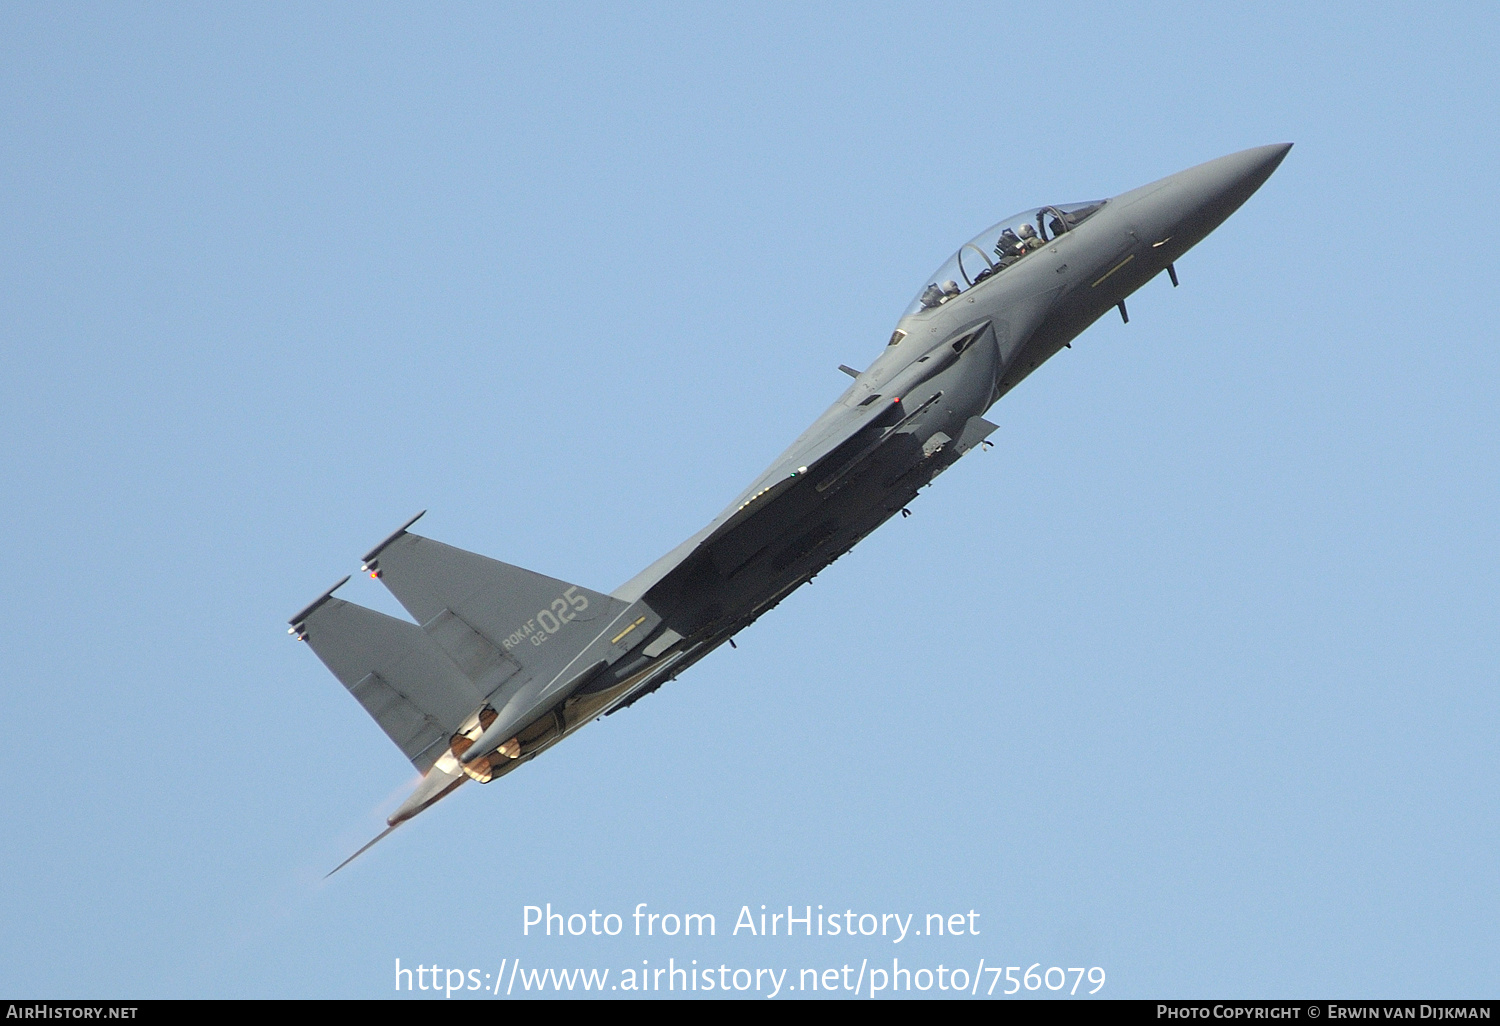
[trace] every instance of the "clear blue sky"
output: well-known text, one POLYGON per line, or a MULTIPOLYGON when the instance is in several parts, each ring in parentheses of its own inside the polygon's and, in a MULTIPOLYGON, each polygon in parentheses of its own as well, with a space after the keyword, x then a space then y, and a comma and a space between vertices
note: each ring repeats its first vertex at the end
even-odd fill
MULTIPOLYGON (((394 961, 493 971, 500 962, 621 969, 648 961, 799 968, 871 963, 1104 967, 1107 996, 1495 996, 1500 962, 1500 692, 1497 688, 1497 132, 1494 5, 1236 5, 618 6, 11 5, 0 9, 0 489, 8 545, 0 577, 0 994, 19 996, 379 996, 392 992, 394 961), (963 460, 899 518, 685 677, 490 787, 468 786, 325 883, 321 875, 369 837, 411 784, 411 767, 283 622, 414 511, 428 536, 607 591, 704 524, 845 386, 837 364, 867 365, 927 273, 973 232, 1017 209, 1105 197, 1230 151, 1281 140, 1298 145, 1260 194, 1180 263, 1181 289, 1157 280, 994 408, 996 449, 963 460), (726 936, 741 905, 880 913, 979 912, 979 936, 887 940, 726 936), (549 902, 562 911, 713 911, 713 940, 522 937, 522 906, 549 902)), ((393 610, 375 581, 355 579, 343 595, 393 610)))

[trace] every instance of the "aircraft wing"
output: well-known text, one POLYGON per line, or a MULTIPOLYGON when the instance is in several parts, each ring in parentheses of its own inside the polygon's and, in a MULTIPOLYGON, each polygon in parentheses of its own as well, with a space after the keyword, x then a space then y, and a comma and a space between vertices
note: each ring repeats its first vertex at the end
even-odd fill
POLYGON ((833 405, 800 435, 710 526, 717 528, 773 489, 795 479, 793 475, 805 467, 809 472, 835 450, 867 430, 876 431, 889 427, 900 419, 902 413, 900 399, 875 402, 866 406, 847 406, 840 402, 833 405))
MULTIPOLYGON (((729 577, 765 547, 783 536, 786 527, 812 511, 873 457, 892 450, 886 444, 903 435, 900 426, 939 397, 941 393, 912 409, 899 398, 883 399, 862 408, 836 404, 797 440, 762 475, 710 524, 611 594, 627 601, 640 597, 690 562, 698 564, 705 555, 723 577, 729 577)), ((980 442, 995 426, 977 417, 954 446, 960 454, 980 442)), ((906 448, 922 453, 914 443, 906 448)))
POLYGON ((711 540, 722 538, 757 513, 774 505, 777 499, 844 447, 858 447, 860 440, 878 435, 900 420, 903 413, 900 400, 884 400, 865 406, 847 406, 841 401, 829 408, 806 430, 714 520, 612 593, 613 597, 633 602, 711 540))
POLYGON ((854 411, 838 405, 834 409, 835 418, 820 431, 817 423, 784 453, 717 520, 695 550, 708 550, 721 573, 728 575, 778 535, 786 525, 819 504, 840 480, 884 442, 910 413, 900 398, 891 398, 854 411))

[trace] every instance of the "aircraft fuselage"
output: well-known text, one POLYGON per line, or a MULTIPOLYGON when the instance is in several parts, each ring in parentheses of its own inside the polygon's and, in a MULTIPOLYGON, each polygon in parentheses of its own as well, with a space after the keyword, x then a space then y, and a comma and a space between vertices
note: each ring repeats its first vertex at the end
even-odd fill
MULTIPOLYGON (((899 399, 906 419, 841 482, 825 483, 829 471, 815 472, 778 497, 784 513, 728 553, 712 545, 691 554, 643 594, 680 634, 728 637, 907 505, 923 487, 966 452, 982 429, 975 422, 992 404, 1104 314, 1118 308, 1130 294, 1171 265, 1235 210, 1271 173, 1290 147, 1268 146, 1218 159, 1104 201, 1088 218, 937 305, 909 313, 898 322, 891 344, 820 419, 899 399)), ((978 266, 990 270, 989 256, 970 246, 985 262, 978 266)))
POLYGON ((411 521, 366 556, 364 569, 381 578, 416 622, 398 620, 326 593, 291 620, 293 634, 307 641, 424 775, 420 786, 388 820, 394 828, 471 778, 487 782, 509 772, 584 724, 646 696, 726 641, 908 504, 922 487, 995 430, 982 416, 995 402, 1112 308, 1128 321, 1125 298, 1166 269, 1177 284, 1174 262, 1227 218, 1271 175, 1291 146, 1276 145, 1241 151, 1103 201, 1037 208, 991 227, 961 248, 920 291, 877 358, 849 387, 780 457, 710 524, 610 594, 599 593, 408 533, 411 521))

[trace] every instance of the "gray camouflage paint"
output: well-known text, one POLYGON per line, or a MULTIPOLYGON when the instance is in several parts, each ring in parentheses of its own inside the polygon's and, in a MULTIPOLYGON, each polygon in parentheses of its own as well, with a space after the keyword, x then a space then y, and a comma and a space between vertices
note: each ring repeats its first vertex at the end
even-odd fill
POLYGON ((992 404, 1099 318, 1152 278, 1171 265, 1227 218, 1276 170, 1291 146, 1279 143, 1230 154, 1117 196, 1021 259, 934 307, 911 311, 898 322, 892 343, 790 447, 712 522, 608 596, 413 535, 410 522, 365 557, 366 569, 380 577, 416 620, 416 626, 332 597, 332 590, 291 620, 292 625, 425 775, 421 785, 389 820, 393 829, 470 778, 487 782, 519 766, 587 722, 632 704, 725 642, 903 508, 929 482, 994 430, 981 416, 992 404))

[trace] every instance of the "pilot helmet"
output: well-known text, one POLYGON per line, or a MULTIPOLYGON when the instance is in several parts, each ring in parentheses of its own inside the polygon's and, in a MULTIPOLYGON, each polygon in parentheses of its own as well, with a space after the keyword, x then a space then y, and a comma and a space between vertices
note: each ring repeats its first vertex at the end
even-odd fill
POLYGON ((1037 233, 1030 223, 1027 223, 1020 226, 1019 232, 1022 238, 1033 238, 1037 233))
POLYGON ((961 290, 955 280, 950 279, 943 282, 941 287, 944 294, 951 297, 959 294, 961 290))

